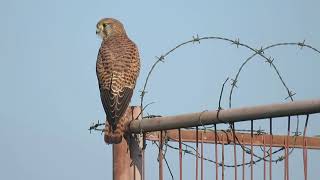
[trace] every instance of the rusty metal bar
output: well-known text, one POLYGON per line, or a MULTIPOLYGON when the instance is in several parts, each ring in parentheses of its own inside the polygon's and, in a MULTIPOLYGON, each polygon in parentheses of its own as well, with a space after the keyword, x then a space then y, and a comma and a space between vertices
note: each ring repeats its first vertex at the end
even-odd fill
MULTIPOLYGON (((141 157, 142 148, 138 142, 140 141, 130 136, 126 136, 126 138, 123 138, 122 142, 119 144, 114 144, 113 147, 113 180, 140 180, 141 178, 143 166, 142 155, 141 157), (128 147, 128 142, 130 142, 130 144, 128 147)), ((129 107, 127 110, 126 117, 124 117, 130 121, 131 121, 132 117, 136 117, 140 114, 141 110, 140 107, 129 107)))
POLYGON ((172 116, 143 119, 140 121, 134 121, 128 124, 130 132, 136 133, 165 130, 199 126, 211 124, 226 123, 230 123, 250 120, 263 119, 273 117, 279 117, 308 114, 319 113, 320 111, 320 99, 311 100, 299 101, 277 104, 273 104, 250 107, 238 108, 222 110, 218 112, 217 110, 208 111, 172 116))
MULTIPOLYGON (((235 176, 234 174, 234 179, 237 180, 237 153, 236 148, 236 144, 235 142, 233 147, 234 155, 234 170, 235 176)), ((233 141, 236 142, 236 138, 234 128, 235 130, 235 125, 234 123, 232 124, 233 128, 232 129, 233 141)))
POLYGON ((286 159, 285 158, 286 162, 285 160, 286 166, 286 180, 289 180, 289 145, 288 147, 289 143, 289 139, 291 124, 291 116, 288 116, 288 128, 286 142, 285 141, 286 147, 286 155, 285 157, 286 159))
MULTIPOLYGON (((303 151, 303 157, 304 171, 304 180, 307 180, 308 178, 308 170, 307 166, 308 162, 307 153, 308 149, 304 146, 303 151)), ((305 145, 307 142, 306 138, 304 141, 305 145)))
POLYGON ((131 172, 133 175, 133 170, 129 167, 131 161, 130 159, 130 155, 131 154, 127 153, 127 143, 124 141, 123 141, 119 144, 117 144, 113 145, 113 180, 128 179, 130 179, 131 172))
POLYGON ((234 151, 234 155, 233 153, 234 157, 234 170, 235 176, 234 174, 234 179, 237 180, 237 155, 236 148, 236 144, 234 144, 233 149, 234 151))
POLYGON ((273 140, 272 135, 271 136, 270 150, 269 153, 269 179, 272 180, 272 152, 273 154, 272 149, 273 145, 272 142, 272 138, 273 140))
POLYGON ((196 128, 196 178, 194 179, 198 180, 198 160, 199 154, 198 151, 199 153, 198 148, 198 131, 199 133, 198 129, 198 125, 196 128))
POLYGON ((306 136, 307 127, 309 118, 309 114, 308 113, 306 117, 305 124, 303 134, 303 154, 304 170, 304 179, 307 180, 308 178, 308 170, 307 166, 308 162, 307 155, 307 151, 308 149, 306 148, 307 140, 305 134, 306 136))
POLYGON ((273 144, 273 140, 272 125, 272 118, 270 118, 270 126, 269 124, 270 128, 270 139, 269 146, 270 144, 269 159, 270 157, 269 162, 269 179, 272 180, 272 152, 273 154, 272 150, 273 144))
POLYGON ((201 180, 205 179, 204 178, 204 161, 203 156, 204 158, 203 152, 204 154, 203 150, 204 146, 202 145, 204 144, 203 141, 203 131, 201 134, 201 180))
POLYGON ((159 139, 160 137, 159 150, 159 161, 158 159, 159 163, 159 180, 163 180, 163 131, 160 132, 160 136, 159 139))
POLYGON ((287 180, 289 180, 289 157, 290 153, 289 155, 289 149, 288 144, 289 140, 287 137, 286 143, 287 147, 286 145, 287 150, 286 148, 287 152, 287 180))
POLYGON ((250 175, 251 179, 252 180, 253 180, 253 120, 251 120, 251 136, 250 141, 251 139, 250 144, 250 166, 251 172, 250 170, 251 177, 250 175))
POLYGON ((266 180, 266 159, 265 161, 266 157, 266 148, 265 143, 265 139, 263 136, 263 159, 264 157, 263 166, 264 170, 263 171, 263 178, 264 176, 263 180, 266 180))
MULTIPOLYGON (((301 136, 272 135, 266 134, 253 134, 253 146, 264 146, 263 137, 266 146, 270 146, 272 140, 272 147, 285 147, 284 139, 288 138, 288 148, 303 148, 303 137, 301 136)), ((234 144, 233 132, 217 131, 218 142, 216 139, 215 132, 209 131, 204 131, 198 130, 205 135, 203 141, 205 143, 216 144, 214 143, 221 144, 222 140, 218 137, 224 137, 224 144, 234 144)), ((181 130, 181 136, 182 142, 191 142, 196 143, 196 130, 181 130)), ((306 148, 311 149, 320 150, 320 137, 304 137, 308 139, 306 148)), ((251 135, 250 133, 235 133, 239 141, 244 145, 250 145, 251 139, 250 141, 251 135)), ((178 130, 169 130, 165 131, 166 137, 173 141, 179 142, 179 135, 178 130)), ((146 133, 146 139, 152 141, 159 141, 158 136, 159 132, 146 133)), ((235 144, 238 144, 237 139, 235 144)))
MULTIPOLYGON (((246 161, 245 163, 245 157, 246 153, 244 149, 242 149, 242 180, 245 180, 245 165, 246 161)), ((242 137, 242 145, 244 143, 243 140, 243 134, 242 137)))
POLYGON ((225 143, 224 138, 222 135, 221 139, 222 141, 221 145, 222 143, 222 151, 221 149, 222 153, 222 168, 221 166, 222 172, 222 180, 224 180, 224 152, 225 154, 224 147, 224 141, 225 143))
MULTIPOLYGON (((142 165, 142 172, 140 180, 146 180, 145 179, 145 148, 143 146, 146 144, 142 145, 141 157, 142 165)), ((135 178, 134 180, 138 180, 140 179, 135 178)), ((139 143, 144 143, 144 141, 143 141, 139 143)))
POLYGON ((216 172, 216 180, 218 180, 218 166, 219 168, 218 163, 218 152, 217 143, 218 139, 217 132, 216 123, 214 126, 214 140, 215 144, 214 142, 215 146, 215 158, 216 172))
POLYGON ((284 153, 284 159, 285 157, 284 162, 284 180, 287 180, 287 155, 288 157, 287 151, 286 138, 284 141, 285 146, 284 153))
POLYGON ((179 131, 179 135, 178 133, 179 139, 179 166, 180 176, 180 180, 182 180, 182 148, 181 133, 181 129, 177 130, 179 131))

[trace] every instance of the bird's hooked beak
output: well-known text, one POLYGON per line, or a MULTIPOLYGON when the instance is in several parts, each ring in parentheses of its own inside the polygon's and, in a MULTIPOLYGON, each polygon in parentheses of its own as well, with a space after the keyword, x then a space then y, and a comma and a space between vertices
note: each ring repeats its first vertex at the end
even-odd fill
POLYGON ((101 38, 105 37, 104 36, 103 31, 101 28, 97 28, 96 31, 96 35, 97 35, 101 38))
POLYGON ((102 33, 104 29, 104 27, 100 24, 98 24, 96 28, 96 35, 98 35, 102 33))

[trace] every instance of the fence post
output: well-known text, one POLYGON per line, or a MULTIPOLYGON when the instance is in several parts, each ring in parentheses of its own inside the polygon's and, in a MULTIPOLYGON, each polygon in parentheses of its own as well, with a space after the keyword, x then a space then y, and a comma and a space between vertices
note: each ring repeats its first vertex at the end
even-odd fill
MULTIPOLYGON (((113 144, 113 180, 142 180, 144 176, 143 171, 143 166, 144 164, 143 159, 144 153, 141 147, 142 143, 142 138, 140 135, 136 135, 126 134, 125 137, 120 144, 113 144)), ((140 107, 128 107, 126 115, 126 122, 130 122, 131 120, 136 118, 140 113, 141 109, 140 107)))

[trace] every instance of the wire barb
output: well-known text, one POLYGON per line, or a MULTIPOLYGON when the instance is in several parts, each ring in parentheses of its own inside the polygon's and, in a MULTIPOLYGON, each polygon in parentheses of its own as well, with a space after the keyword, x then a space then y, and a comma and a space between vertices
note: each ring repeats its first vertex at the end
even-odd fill
POLYGON ((299 45, 301 50, 305 45, 306 47, 305 40, 303 40, 303 41, 298 43, 298 47, 299 45))
POLYGON ((237 48, 239 48, 240 42, 239 38, 237 38, 233 41, 232 42, 231 44, 235 44, 237 48))
POLYGON ((232 83, 231 84, 232 87, 234 87, 238 88, 237 84, 238 80, 236 79, 231 79, 232 83))
POLYGON ((162 54, 160 57, 156 56, 157 60, 164 63, 164 56, 162 54))
POLYGON ((274 59, 274 57, 273 59, 270 55, 269 59, 268 57, 266 61, 265 59, 265 62, 269 63, 270 67, 272 67, 274 59))
MULTIPOLYGON (((274 63, 274 58, 265 55, 267 50, 277 47, 284 46, 297 46, 301 49, 305 48, 309 48, 315 52, 320 54, 319 50, 305 43, 305 39, 301 42, 288 42, 272 44, 265 47, 261 46, 259 49, 255 49, 248 45, 240 42, 239 38, 232 40, 227 38, 214 36, 210 37, 201 37, 197 34, 196 36, 192 36, 192 39, 179 44, 165 53, 159 56, 160 57, 156 56, 156 61, 152 65, 148 73, 143 86, 142 90, 140 92, 140 104, 142 109, 141 114, 151 103, 144 106, 144 98, 147 93, 147 86, 153 71, 157 66, 160 62, 164 62, 168 55, 187 44, 193 43, 191 44, 199 43, 204 40, 221 40, 233 44, 238 48, 242 47, 250 50, 253 54, 246 59, 239 68, 237 73, 234 79, 230 79, 231 81, 231 89, 229 95, 229 108, 231 108, 232 98, 234 87, 238 88, 237 84, 239 80, 240 74, 251 59, 257 55, 263 58, 265 63, 270 65, 274 71, 277 75, 283 86, 287 90, 288 96, 284 99, 289 99, 293 101, 293 96, 297 94, 290 90, 285 82, 283 77, 280 73, 279 69, 274 63)), ((276 150, 272 151, 271 149, 262 151, 267 154, 261 157, 256 154, 250 149, 241 144, 241 143, 236 136, 234 138, 246 154, 251 154, 256 159, 253 161, 246 162, 241 162, 241 164, 236 164, 230 165, 220 162, 216 162, 208 158, 204 157, 202 158, 209 162, 216 163, 220 166, 229 167, 234 167, 250 165, 254 165, 261 161, 268 161, 277 163, 284 160, 287 157, 283 156, 279 156, 277 159, 272 159, 271 155, 281 152, 286 148, 280 148, 276 150), (266 159, 270 157, 270 160, 266 159)), ((170 144, 170 139, 165 134, 164 141, 164 148, 165 146, 163 156, 173 180, 173 176, 171 172, 171 169, 165 157, 168 148, 179 150, 179 147, 176 147, 170 144)), ((183 147, 182 151, 184 155, 189 154, 194 156, 199 157, 199 153, 196 153, 196 149, 191 146, 187 144, 182 142, 183 147)), ((104 132, 104 129, 99 129, 100 126, 105 125, 105 123, 100 123, 98 120, 98 123, 93 123, 89 128, 90 134, 92 130, 104 132)), ((228 82, 229 78, 224 81, 220 94, 218 108, 218 112, 222 109, 221 102, 225 84, 228 82)), ((262 130, 259 126, 259 130, 255 130, 251 129, 252 134, 257 135, 266 134, 265 130, 262 130)), ((224 132, 250 131, 251 130, 236 130, 233 125, 230 125, 230 129, 228 129, 224 132)), ((212 131, 212 127, 204 125, 198 130, 212 131)), ((299 131, 297 124, 296 131, 292 132, 295 136, 299 136, 303 133, 299 131)), ((147 118, 162 117, 157 115, 148 115, 143 118, 147 118)), ((158 145, 155 141, 153 144, 158 145)), ((199 119, 201 123, 201 115, 199 119)), ((292 152, 292 149, 288 155, 292 152)))
POLYGON ((197 42, 200 44, 200 39, 198 33, 196 36, 192 36, 193 40, 192 38, 193 44, 197 42))

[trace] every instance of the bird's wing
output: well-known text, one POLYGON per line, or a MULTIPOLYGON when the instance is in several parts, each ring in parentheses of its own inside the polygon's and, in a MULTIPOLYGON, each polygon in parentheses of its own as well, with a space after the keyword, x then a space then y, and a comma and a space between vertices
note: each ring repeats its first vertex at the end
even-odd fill
POLYGON ((105 48, 102 46, 100 50, 98 55, 97 68, 97 73, 99 82, 100 94, 103 106, 106 113, 107 119, 114 130, 117 124, 124 114, 130 102, 135 84, 139 71, 139 58, 138 51, 135 45, 133 43, 131 47, 127 46, 118 50, 115 48, 109 47, 105 48))
POLYGON ((105 110, 108 122, 111 124, 113 129, 115 129, 117 124, 120 119, 124 114, 130 102, 133 93, 133 89, 127 87, 123 87, 121 91, 116 93, 109 89, 100 89, 100 94, 102 103, 105 110))

